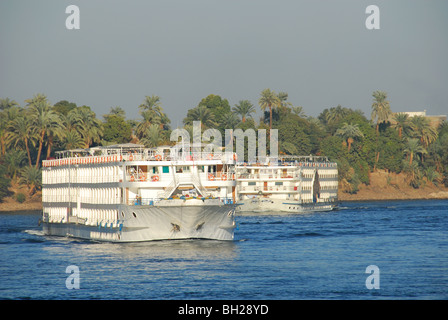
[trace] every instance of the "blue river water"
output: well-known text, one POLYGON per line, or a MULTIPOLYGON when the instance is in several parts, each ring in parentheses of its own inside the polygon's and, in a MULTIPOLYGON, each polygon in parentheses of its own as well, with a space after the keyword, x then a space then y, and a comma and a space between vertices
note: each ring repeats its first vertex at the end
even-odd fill
POLYGON ((219 299, 242 300, 358 299, 448 299, 448 200, 427 201, 398 201, 342 203, 339 210, 330 212, 283 216, 279 214, 236 216, 238 227, 233 242, 200 240, 164 241, 119 244, 94 242, 68 238, 43 236, 38 224, 40 212, 0 213, 0 299, 116 299, 215 300, 219 299), (68 289, 65 282, 73 273, 66 273, 68 265, 79 267, 79 289, 68 289), (377 272, 366 274, 366 268, 371 265, 377 266, 377 272), (379 287, 369 289, 366 282, 379 287))

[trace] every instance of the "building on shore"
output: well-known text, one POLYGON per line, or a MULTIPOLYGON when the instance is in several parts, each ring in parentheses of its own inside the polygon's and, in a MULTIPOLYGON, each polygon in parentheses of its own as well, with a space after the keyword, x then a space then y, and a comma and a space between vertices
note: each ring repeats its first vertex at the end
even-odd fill
POLYGON ((417 116, 421 116, 429 119, 430 123, 430 125, 436 128, 442 123, 442 122, 447 121, 447 115, 427 115, 427 110, 426 110, 421 111, 400 112, 393 113, 391 117, 390 116, 390 121, 393 125, 396 122, 393 118, 394 115, 399 114, 406 114, 411 118, 417 116))

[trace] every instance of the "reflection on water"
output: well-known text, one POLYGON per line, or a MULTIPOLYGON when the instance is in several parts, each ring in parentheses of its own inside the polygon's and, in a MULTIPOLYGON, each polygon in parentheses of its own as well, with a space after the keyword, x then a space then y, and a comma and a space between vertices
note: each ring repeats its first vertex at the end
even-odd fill
POLYGON ((173 240, 130 243, 110 243, 86 241, 64 238, 47 237, 45 249, 50 264, 59 270, 59 277, 67 276, 63 273, 67 266, 72 265, 79 267, 81 279, 81 290, 75 292, 61 291, 64 295, 56 298, 106 299, 111 298, 130 299, 178 299, 202 297, 204 288, 209 288, 208 295, 218 297, 222 293, 220 287, 223 283, 231 283, 234 277, 229 274, 228 266, 236 264, 240 257, 237 242, 227 241, 201 240, 173 240))
POLYGON ((73 254, 79 257, 106 256, 113 258, 119 258, 130 261, 154 259, 157 260, 176 260, 180 261, 201 260, 207 259, 212 260, 226 260, 235 258, 238 254, 238 247, 235 242, 231 241, 201 240, 171 240, 142 242, 124 243, 109 243, 89 241, 69 238, 51 237, 46 237, 52 240, 52 245, 44 249, 53 254, 73 254), (76 243, 76 247, 72 245, 76 243))

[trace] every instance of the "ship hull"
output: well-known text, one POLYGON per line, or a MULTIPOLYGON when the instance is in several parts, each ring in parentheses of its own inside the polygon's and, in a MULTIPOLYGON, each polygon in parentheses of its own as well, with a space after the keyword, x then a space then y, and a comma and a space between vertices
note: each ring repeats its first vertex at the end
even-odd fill
POLYGON ((225 240, 233 240, 235 225, 234 216, 235 206, 233 205, 181 205, 171 203, 166 205, 139 206, 119 205, 120 220, 100 222, 90 226, 77 219, 67 219, 71 222, 51 222, 43 218, 43 232, 47 235, 66 236, 91 240, 115 242, 129 242, 176 239, 202 239, 225 240))
POLYGON ((323 202, 317 203, 300 203, 296 201, 281 199, 258 198, 254 198, 250 199, 240 200, 237 204, 236 214, 243 213, 253 212, 260 213, 275 212, 296 213, 302 213, 324 211, 329 211, 333 210, 337 207, 336 203, 323 202))

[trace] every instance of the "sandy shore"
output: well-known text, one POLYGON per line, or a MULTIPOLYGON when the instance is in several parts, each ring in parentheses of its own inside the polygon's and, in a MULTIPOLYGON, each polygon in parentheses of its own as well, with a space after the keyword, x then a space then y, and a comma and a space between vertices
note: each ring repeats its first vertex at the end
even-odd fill
POLYGON ((416 189, 408 185, 403 174, 398 174, 388 173, 385 171, 379 171, 370 174, 370 186, 362 185, 356 194, 351 194, 340 192, 338 196, 340 201, 362 201, 385 200, 406 200, 429 199, 448 199, 448 188, 441 186, 437 186, 429 182, 424 183, 420 188, 416 189))
POLYGON ((18 202, 11 198, 8 198, 4 199, 4 202, 0 203, 0 212, 19 211, 42 210, 42 203, 40 197, 37 199, 33 198, 22 203, 18 203, 18 202))

